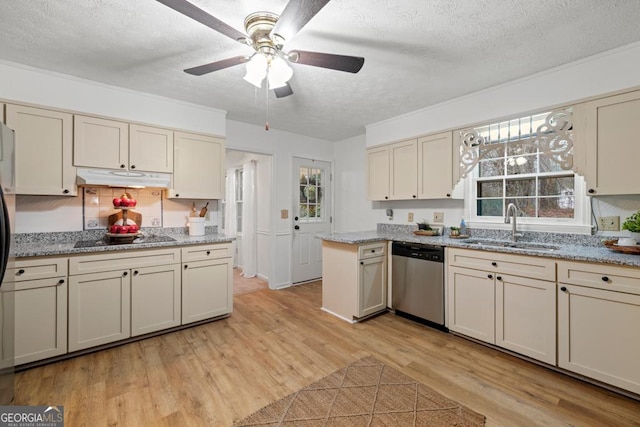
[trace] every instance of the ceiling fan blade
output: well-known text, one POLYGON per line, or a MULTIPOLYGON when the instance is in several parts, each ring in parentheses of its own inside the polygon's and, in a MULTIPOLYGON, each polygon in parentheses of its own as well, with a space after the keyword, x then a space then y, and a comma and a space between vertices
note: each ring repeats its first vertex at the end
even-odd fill
POLYGON ((280 36, 285 40, 289 40, 317 14, 330 0, 290 0, 281 14, 274 28, 272 29, 271 34, 280 36))
POLYGON ((243 39, 247 36, 232 27, 214 17, 208 13, 185 0, 157 0, 157 1, 198 22, 210 28, 235 40, 243 39))
POLYGON ((293 91, 289 83, 286 83, 285 86, 284 86, 274 89, 274 92, 277 98, 282 98, 293 94, 293 91))
POLYGON ((295 50, 288 53, 288 56, 291 62, 342 71, 353 73, 359 72, 363 65, 365 60, 363 57, 358 57, 323 53, 306 51, 295 50))
POLYGON ((226 68, 244 63, 250 59, 246 56, 238 56, 214 62, 191 68, 183 70, 187 73, 198 76, 226 68))

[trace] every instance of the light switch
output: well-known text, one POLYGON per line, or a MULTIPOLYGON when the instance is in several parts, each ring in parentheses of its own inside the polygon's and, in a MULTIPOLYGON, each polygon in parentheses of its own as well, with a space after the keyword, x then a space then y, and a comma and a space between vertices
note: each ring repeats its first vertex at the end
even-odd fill
POLYGON ((435 223, 443 223, 444 221, 444 213, 442 212, 434 212, 433 221, 435 223))
POLYGON ((413 222, 414 220, 414 215, 411 211, 409 214, 408 212, 408 222, 413 222))

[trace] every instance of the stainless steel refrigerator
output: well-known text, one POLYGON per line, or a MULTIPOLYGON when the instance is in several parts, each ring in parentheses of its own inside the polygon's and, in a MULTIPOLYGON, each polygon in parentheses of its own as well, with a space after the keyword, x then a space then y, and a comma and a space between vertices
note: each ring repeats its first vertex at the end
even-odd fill
POLYGON ((0 405, 7 405, 12 402, 14 395, 14 301, 13 283, 5 281, 5 275, 8 267, 13 264, 12 248, 13 244, 13 222, 15 215, 15 187, 14 164, 14 132, 0 122, 0 277, 2 281, 0 287, 0 405))

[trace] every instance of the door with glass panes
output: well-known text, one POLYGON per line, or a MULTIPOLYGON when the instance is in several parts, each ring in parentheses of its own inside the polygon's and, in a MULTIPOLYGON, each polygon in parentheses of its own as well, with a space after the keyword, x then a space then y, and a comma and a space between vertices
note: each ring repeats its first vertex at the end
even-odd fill
POLYGON ((292 283, 298 283, 318 279, 322 277, 322 251, 321 240, 314 237, 319 233, 330 232, 331 228, 330 187, 331 163, 301 158, 293 158, 294 179, 293 216, 292 227, 293 225, 292 283))

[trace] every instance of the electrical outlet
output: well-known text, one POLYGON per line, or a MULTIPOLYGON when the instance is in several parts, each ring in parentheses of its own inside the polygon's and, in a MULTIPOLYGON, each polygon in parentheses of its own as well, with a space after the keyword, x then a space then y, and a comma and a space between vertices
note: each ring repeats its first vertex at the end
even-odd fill
POLYGON ((433 222, 436 223, 443 223, 444 221, 444 213, 442 212, 434 212, 433 218, 433 222))
POLYGON ((409 214, 408 212, 408 222, 413 222, 414 220, 414 215, 411 211, 409 214))
POLYGON ((608 217, 598 217, 598 227, 600 231, 620 231, 620 216, 610 216, 608 217))

